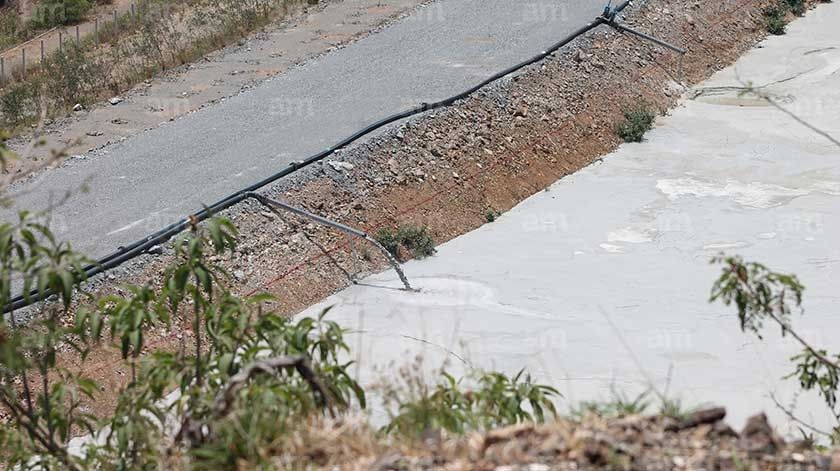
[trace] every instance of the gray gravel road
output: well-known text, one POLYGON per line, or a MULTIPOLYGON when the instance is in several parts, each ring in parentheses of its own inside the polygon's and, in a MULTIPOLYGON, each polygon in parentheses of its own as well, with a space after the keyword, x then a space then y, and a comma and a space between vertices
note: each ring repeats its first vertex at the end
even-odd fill
MULTIPOLYGON (((75 159, 12 190, 19 208, 44 208, 63 193, 86 183, 91 191, 75 194, 54 211, 55 225, 60 236, 91 256, 101 256, 179 219, 193 211, 328 146, 357 129, 381 117, 425 101, 439 100, 535 53, 591 20, 602 10, 603 0, 546 1, 542 0, 439 0, 400 22, 357 43, 295 69, 231 99, 92 154, 75 159)), ((14 217, 11 209, 0 213, 7 220, 14 217)))

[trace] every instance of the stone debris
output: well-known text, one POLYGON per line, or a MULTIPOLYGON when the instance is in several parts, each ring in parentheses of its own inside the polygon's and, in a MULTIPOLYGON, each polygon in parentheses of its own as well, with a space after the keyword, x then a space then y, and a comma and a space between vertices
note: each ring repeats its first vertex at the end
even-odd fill
MULTIPOLYGON (((629 470, 674 470, 769 471, 785 470, 840 471, 840 448, 832 454, 779 441, 763 413, 752 417, 741 434, 710 434, 708 430, 733 430, 721 419, 722 407, 694 412, 683 418, 634 415, 607 417, 592 414, 573 420, 564 418, 545 424, 523 423, 462 437, 452 437, 438 431, 429 433, 430 439, 409 444, 373 439, 374 447, 341 448, 339 434, 332 434, 336 442, 332 448, 329 440, 317 444, 325 462, 312 465, 312 469, 332 469, 394 471, 462 470, 466 471, 629 470), (749 441, 754 439, 764 443, 774 442, 774 448, 753 449, 749 441), (676 431, 671 425, 676 421, 686 426, 676 431)), ((285 463, 302 458, 281 454, 274 458, 276 463, 285 463)), ((320 433, 331 433, 328 428, 320 433)))
POLYGON ((337 171, 349 171, 353 169, 354 165, 348 162, 340 161, 335 161, 331 160, 326 163, 337 171))

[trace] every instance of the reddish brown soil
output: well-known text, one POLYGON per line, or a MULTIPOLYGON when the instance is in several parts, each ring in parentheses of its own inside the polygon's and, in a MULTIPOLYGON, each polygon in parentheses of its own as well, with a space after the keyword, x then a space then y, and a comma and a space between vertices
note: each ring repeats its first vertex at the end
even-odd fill
MULTIPOLYGON (((510 81, 497 85, 449 109, 422 118, 334 158, 354 164, 351 171, 336 171, 327 164, 313 166, 266 192, 272 196, 368 231, 410 223, 427 226, 439 244, 484 224, 487 211, 503 212, 564 176, 591 164, 620 144, 614 130, 625 108, 643 102, 664 113, 676 103, 681 91, 677 85, 678 61, 674 54, 603 27, 510 81)), ((228 214, 241 231, 241 244, 236 254, 225 262, 232 273, 239 274, 241 293, 267 291, 278 297, 273 307, 289 315, 326 297, 350 283, 339 268, 304 236, 318 240, 345 269, 369 273, 384 269, 384 261, 360 249, 353 252, 346 236, 291 218, 283 222, 251 202, 228 214)), ((711 2, 680 0, 653 0, 629 10, 627 24, 689 49, 683 61, 682 83, 694 84, 729 64, 765 35, 762 12, 766 0, 722 0, 711 2)), ((97 412, 111 409, 115 393, 126 377, 115 350, 102 349, 80 365, 69 358, 65 362, 79 366, 103 384, 103 397, 91 407, 97 412)), ((114 280, 94 282, 94 290, 117 293, 116 282, 156 280, 170 257, 166 254, 131 264, 114 280)), ((176 348, 184 332, 150 332, 150 348, 176 348)))

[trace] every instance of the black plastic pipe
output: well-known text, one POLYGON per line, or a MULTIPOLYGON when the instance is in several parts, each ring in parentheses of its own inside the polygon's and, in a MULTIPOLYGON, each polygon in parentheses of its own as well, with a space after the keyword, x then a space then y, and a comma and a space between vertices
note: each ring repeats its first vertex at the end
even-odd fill
MULTIPOLYGON (((451 106, 458 101, 470 96, 482 88, 521 69, 544 59, 577 38, 606 22, 603 17, 598 17, 539 54, 495 74, 476 85, 458 94, 434 103, 424 103, 411 109, 384 118, 367 126, 329 148, 302 161, 293 163, 286 168, 226 197, 180 221, 147 236, 127 246, 120 247, 116 251, 85 267, 83 276, 77 276, 79 281, 101 274, 147 252, 151 249, 164 243, 187 228, 191 220, 197 222, 205 220, 211 216, 235 205, 248 198, 249 194, 299 170, 322 160, 367 135, 390 124, 428 111, 451 106)), ((3 307, 3 312, 9 312, 39 302, 54 294, 50 289, 45 291, 33 290, 29 293, 18 295, 3 307)), ((614 7, 613 13, 620 12, 630 5, 632 1, 628 0, 614 7)))

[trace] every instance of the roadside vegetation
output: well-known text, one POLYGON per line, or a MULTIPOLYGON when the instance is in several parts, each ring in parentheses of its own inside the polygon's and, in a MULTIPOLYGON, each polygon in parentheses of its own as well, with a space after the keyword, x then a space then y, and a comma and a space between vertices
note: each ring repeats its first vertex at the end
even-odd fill
MULTIPOLYGON (((776 3, 771 5, 764 10, 764 14, 767 31, 771 34, 776 35, 784 35, 786 32, 786 27, 789 14, 800 16, 804 15, 808 7, 808 0, 776 0, 776 3)), ((832 3, 832 0, 819 0, 820 3, 832 3)))
MULTIPOLYGON (((319 421, 338 420, 367 408, 367 393, 351 374, 350 350, 344 328, 329 320, 328 308, 317 317, 291 320, 265 309, 269 295, 238 296, 230 289, 230 276, 218 261, 235 253, 237 233, 229 221, 219 217, 192 227, 173 243, 174 258, 158 280, 123 287, 122 294, 96 297, 78 289, 79 275, 88 260, 52 234, 43 214, 22 211, 17 221, 0 223, 0 301, 4 306, 19 289, 38 300, 48 290, 55 293, 34 316, 24 319, 13 312, 0 321, 0 451, 6 469, 240 469, 246 462, 249 467, 273 467, 288 437, 319 421), (85 373, 66 367, 68 357, 83 361, 100 348, 110 345, 119 352, 119 364, 111 366, 128 374, 126 385, 107 392, 119 401, 108 414, 93 415, 89 408, 105 391, 85 373), (179 344, 174 348, 160 348, 148 343, 148 333, 162 330, 179 332, 179 344), (85 433, 92 440, 71 452, 70 440, 85 433)), ((420 377, 389 385, 386 404, 391 420, 380 431, 380 436, 405 441, 419 440, 432 429, 458 434, 527 421, 544 421, 555 417, 556 389, 535 383, 524 371, 511 377, 499 372, 475 371, 460 380, 442 371, 439 383, 427 386, 420 377)), ((425 228, 406 227, 397 232, 403 244, 430 244, 425 228)), ((300 464, 311 462, 312 457, 302 455, 300 464)), ((3 147, 3 163, 12 157, 3 147)))
POLYGON ((623 111, 623 121, 618 124, 616 128, 616 134, 626 142, 641 142, 646 134, 653 126, 655 115, 645 103, 638 104, 623 111))
POLYGON ((791 419, 800 425, 803 435, 811 441, 818 443, 840 444, 840 405, 837 400, 840 389, 840 352, 831 352, 812 344, 796 330, 793 320, 793 314, 805 314, 802 306, 804 287, 795 275, 775 272, 760 263, 748 262, 737 256, 729 257, 721 255, 711 261, 722 267, 722 275, 714 284, 711 295, 711 301, 717 301, 736 308, 741 332, 755 334, 761 341, 767 324, 779 329, 782 336, 792 338, 803 350, 791 359, 794 369, 785 377, 798 382, 802 390, 818 394, 824 400, 826 416, 834 419, 835 425, 829 430, 817 428, 806 420, 796 416, 795 411, 784 408, 774 396, 776 403, 791 419))
MULTIPOLYGON (((67 41, 62 49, 48 55, 43 64, 34 64, 26 74, 11 81, 0 93, 0 111, 3 125, 14 133, 35 123, 42 117, 51 118, 65 115, 72 109, 115 96, 162 71, 194 61, 208 53, 232 43, 284 16, 297 4, 310 3, 302 0, 149 0, 140 4, 135 15, 124 15, 117 18, 119 27, 110 22, 101 26, 98 37, 87 36, 78 43, 67 41)), ((78 0, 81 12, 87 0, 78 0)), ((4 18, 0 23, 0 30, 6 27, 4 18)))
MULTIPOLYGON (((368 421, 359 429, 348 428, 352 416, 367 408, 371 393, 355 380, 348 331, 329 319, 329 309, 317 316, 291 320, 267 309, 268 295, 240 296, 233 291, 230 275, 218 261, 236 255, 237 229, 224 217, 193 225, 173 243, 174 258, 158 279, 123 287, 123 295, 95 296, 80 289, 79 273, 88 260, 50 232, 47 214, 22 211, 17 221, 0 222, 0 301, 4 306, 16 291, 55 292, 32 318, 19 318, 14 312, 0 319, 0 455, 6 469, 300 469, 330 461, 324 438, 312 430, 325 428, 330 435, 356 441, 344 448, 352 451, 384 441, 394 443, 434 443, 441 451, 443 439, 515 424, 555 420, 561 391, 533 380, 524 370, 512 376, 500 372, 471 370, 462 379, 443 371, 431 381, 410 364, 378 388, 388 416, 387 423, 374 433, 368 421), (66 357, 84 360, 106 345, 119 351, 118 367, 129 377, 125 385, 107 392, 83 372, 67 367, 66 357), (149 332, 178 331, 180 344, 172 350, 149 343, 149 332), (117 407, 106 415, 93 415, 87 407, 105 394, 119 396, 117 407), (85 434, 95 437, 76 454, 70 450, 70 439, 85 434)), ((821 429, 783 408, 812 443, 840 444, 840 354, 810 344, 795 328, 794 314, 801 314, 804 288, 795 275, 774 272, 760 264, 721 255, 711 261, 722 268, 709 299, 733 307, 740 331, 761 337, 766 328, 779 328, 803 348, 793 359, 789 379, 823 398, 827 412, 838 424, 830 430, 821 429)), ((98 75, 86 69, 84 50, 68 49, 60 59, 44 68, 56 76, 40 83, 38 94, 21 84, 0 97, 0 112, 24 108, 37 117, 46 93, 65 105, 94 90, 98 75), (61 75, 67 70, 81 71, 77 74, 61 75)), ((636 416, 651 412, 681 420, 694 412, 679 401, 651 390, 633 397, 616 390, 609 401, 581 403, 572 418, 636 416)), ((377 233, 377 238, 391 253, 424 257, 436 253, 428 227, 407 225, 377 233)), ((626 140, 641 139, 653 122, 653 114, 642 107, 625 113, 626 140)), ((0 142, 0 163, 4 166, 12 156, 0 142)), ((587 454, 597 442, 581 435, 587 454)), ((616 469, 626 468, 617 460, 599 465, 616 469)))
POLYGON ((77 24, 87 19, 88 15, 96 5, 112 4, 114 0, 40 0, 36 2, 29 18, 23 18, 15 5, 9 5, 0 14, 0 49, 5 49, 30 39, 44 31, 57 26, 64 26, 77 24))
POLYGON ((395 231, 388 228, 380 229, 377 233, 375 238, 382 246, 398 259, 405 260, 409 256, 413 258, 420 259, 434 255, 436 252, 434 240, 431 235, 428 228, 409 224, 401 226, 395 231))
MULTIPOLYGON (((55 293, 32 318, 20 319, 14 311, 0 322, 0 456, 7 468, 70 469, 232 469, 303 465, 330 459, 316 443, 300 442, 318 427, 330 429, 367 409, 370 395, 351 373, 354 366, 346 329, 329 320, 329 309, 317 316, 291 320, 267 309, 268 295, 240 296, 233 292, 229 275, 219 261, 236 255, 237 232, 230 222, 220 217, 192 227, 173 243, 173 259, 158 279, 123 287, 122 294, 97 297, 78 289, 80 268, 89 261, 51 233, 43 214, 21 212, 18 221, 0 223, 0 301, 5 305, 17 290, 55 293), (83 360, 107 345, 119 351, 119 363, 111 367, 127 372, 125 385, 106 391, 83 371, 66 367, 68 358, 83 360), (179 332, 179 344, 165 349, 148 342, 149 332, 179 332), (113 410, 95 415, 88 408, 106 393, 119 399, 113 410), (85 433, 92 439, 71 452, 70 440, 85 433)), ((456 437, 521 423, 548 422, 557 419, 560 391, 535 381, 524 370, 514 375, 471 369, 461 379, 444 371, 431 380, 410 364, 376 387, 389 419, 377 432, 363 432, 370 445, 424 443, 431 438, 456 437)), ((803 352, 794 359, 793 377, 804 390, 818 392, 839 424, 836 429, 823 431, 798 418, 814 442, 833 443, 840 437, 840 412, 837 401, 840 356, 809 345, 796 333, 790 318, 801 305, 803 288, 795 276, 772 272, 760 265, 722 256, 713 260, 724 268, 710 298, 736 307, 741 330, 759 334, 765 323, 772 322, 803 345, 803 352)), ((636 416, 650 412, 685 423, 693 412, 678 401, 652 389, 635 397, 615 391, 612 401, 582 403, 571 418, 636 416)), ((434 253, 427 227, 402 226, 384 241, 419 254, 434 253)), ((4 163, 9 154, 2 148, 4 163)))

